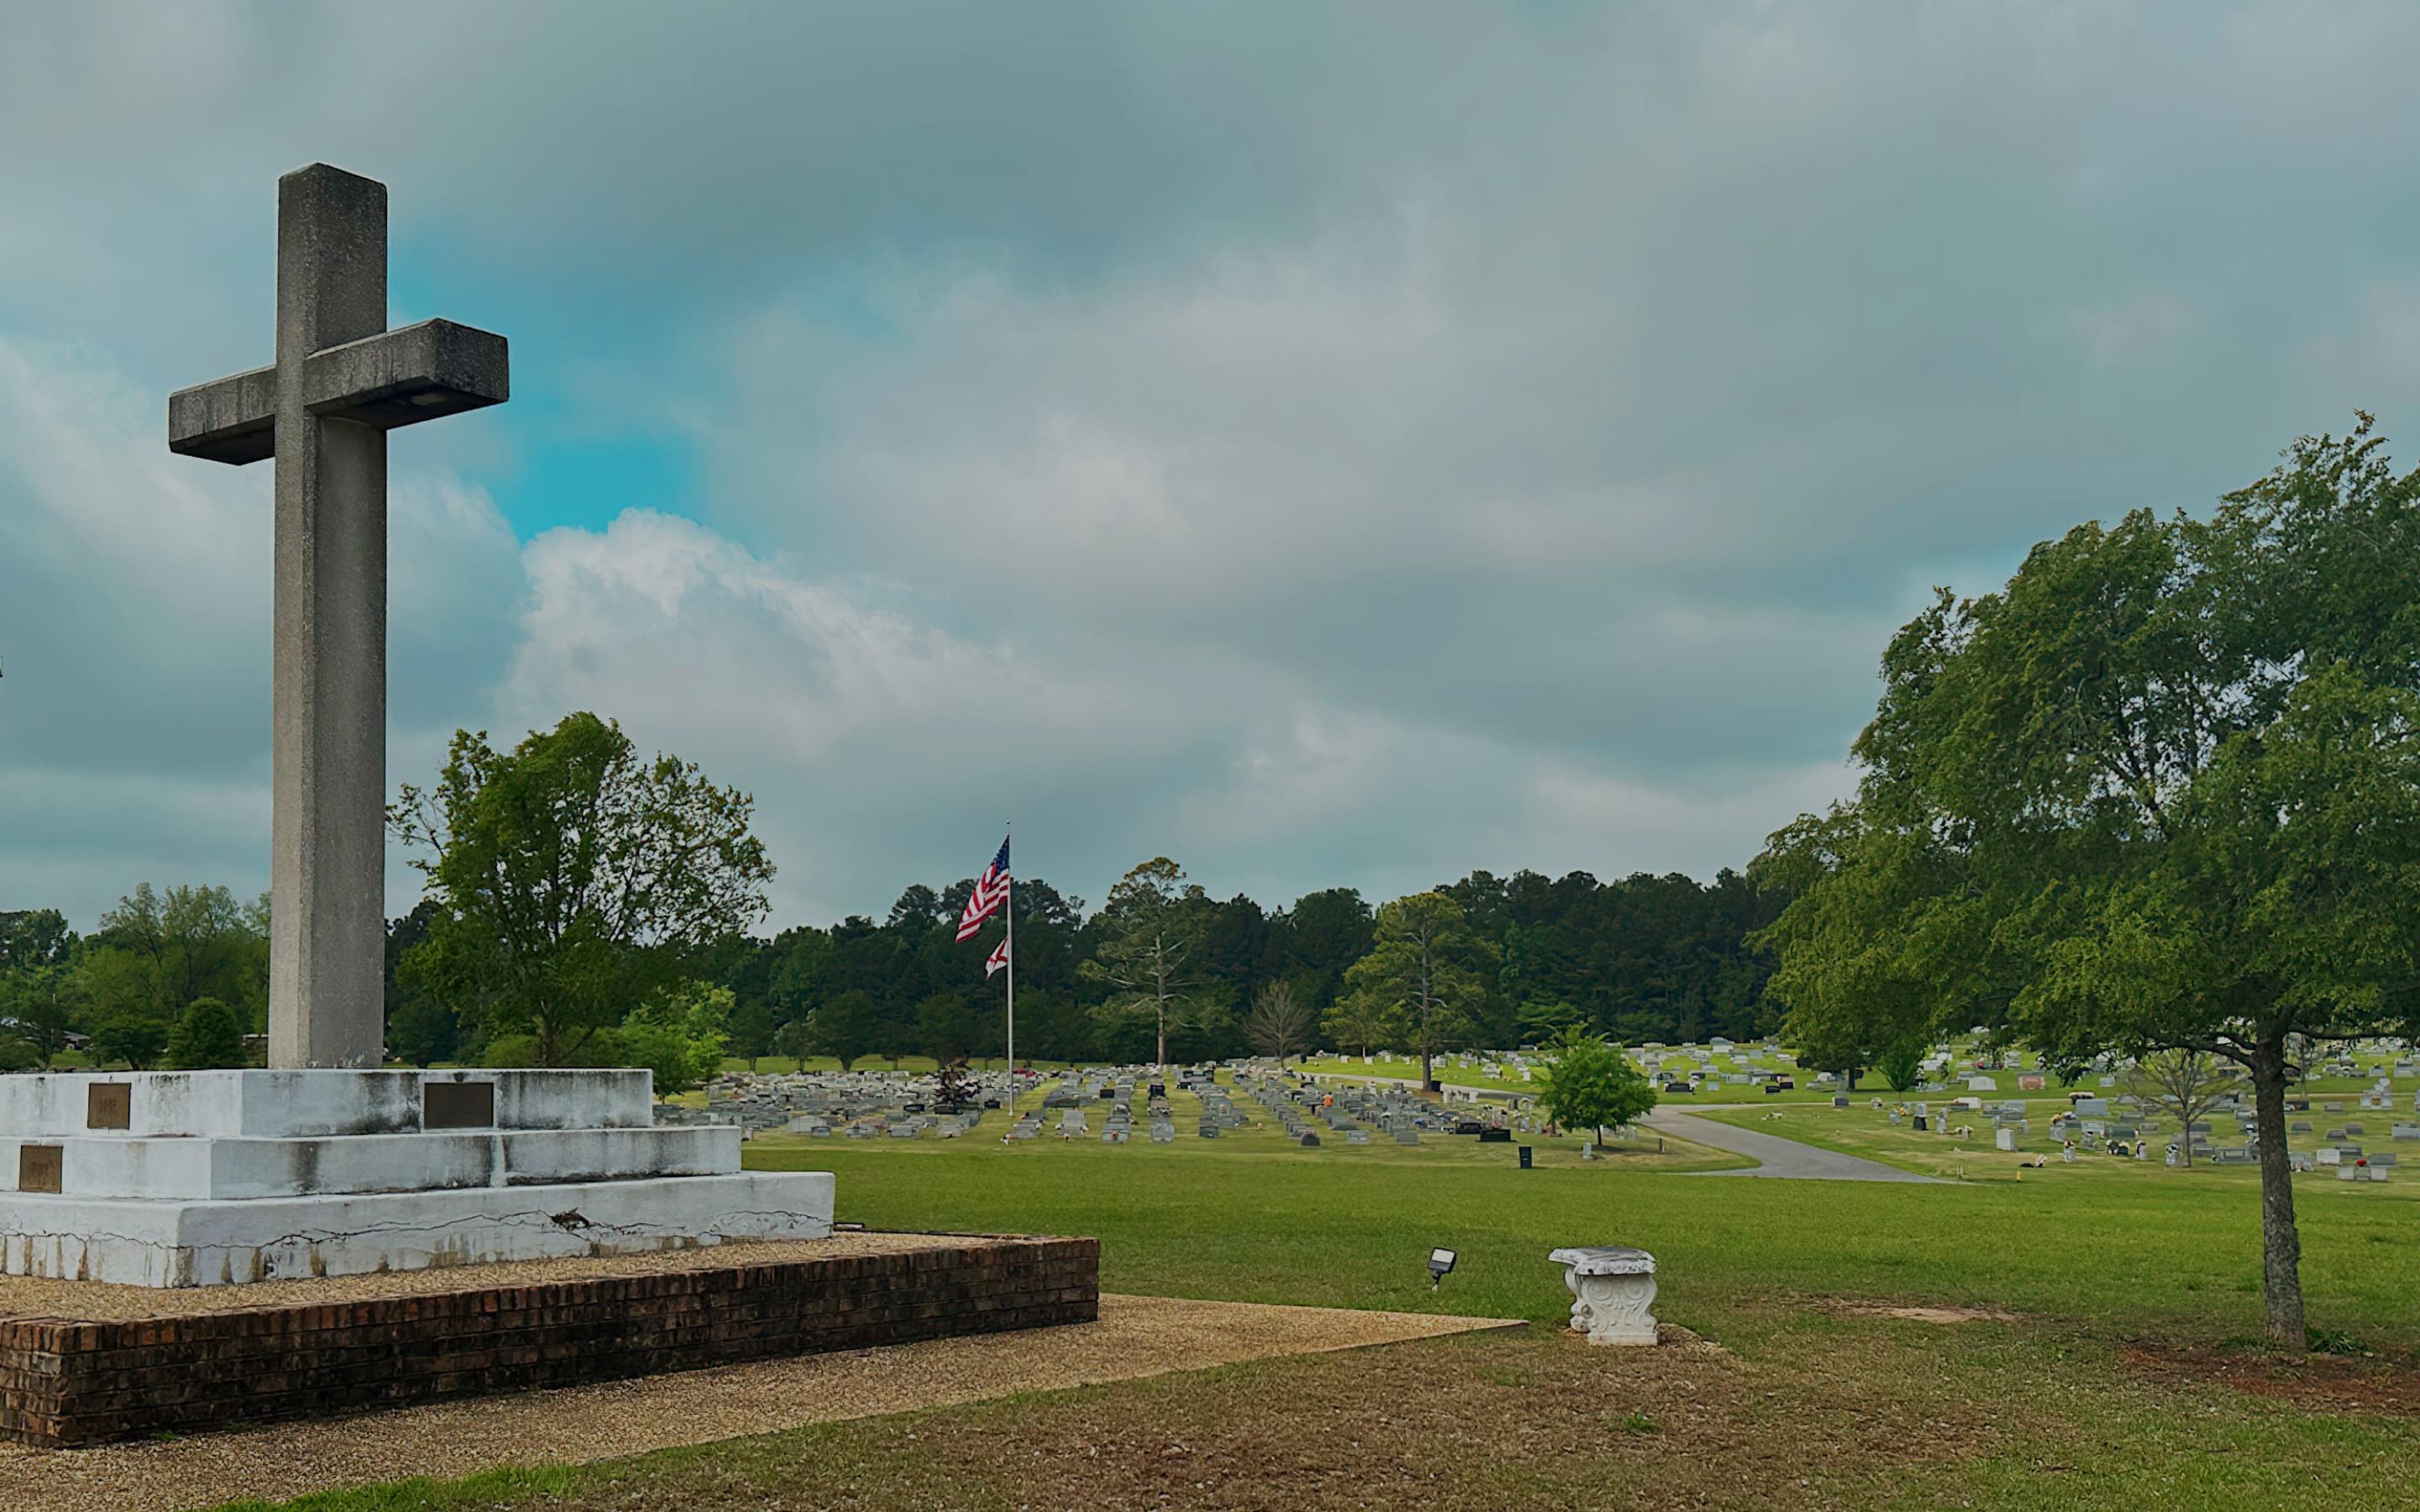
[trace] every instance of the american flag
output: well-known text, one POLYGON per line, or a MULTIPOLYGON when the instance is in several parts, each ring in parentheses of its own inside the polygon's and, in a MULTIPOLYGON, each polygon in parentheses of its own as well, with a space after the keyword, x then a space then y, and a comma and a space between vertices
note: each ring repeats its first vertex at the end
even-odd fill
POLYGON ((1004 839, 999 852, 987 869, 976 881, 956 935, 957 940, 963 942, 975 934, 984 921, 1001 907, 1007 897, 1010 879, 1009 841, 1004 839))
POLYGON ((1009 942, 1004 938, 987 959, 985 964, 985 975, 986 980, 1008 966, 1010 951, 1009 942))

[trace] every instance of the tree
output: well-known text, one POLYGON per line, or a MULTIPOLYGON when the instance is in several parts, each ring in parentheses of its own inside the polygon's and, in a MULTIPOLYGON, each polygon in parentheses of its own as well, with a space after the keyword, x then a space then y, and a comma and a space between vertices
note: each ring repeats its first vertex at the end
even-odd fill
POLYGON ((959 993, 941 993, 929 995, 917 1006, 914 1022, 923 1043, 938 1062, 962 1061, 974 1048, 985 1026, 972 1010, 965 995, 959 993))
MULTIPOLYGON (((2420 474, 2395 475, 2366 414, 2351 436, 2298 440, 2267 479, 2226 497, 2209 520, 2136 512, 2110 528, 2089 523, 2036 548, 2002 591, 1963 601, 1945 591, 1890 643, 1877 715, 1858 739, 1857 821, 1888 841, 1850 855, 1789 908, 1807 924, 1825 894, 1873 884, 1869 867, 1920 855, 1939 879, 1891 910, 1885 965, 1982 1006, 2060 1065, 2109 1050, 2143 1058, 2163 1051, 2201 1052, 2239 1066, 2251 1081, 2262 1179, 2263 1291, 2270 1339, 2291 1355, 2307 1347, 2284 1103, 2301 1042, 2412 1033, 2420 1002, 2420 474)), ((1853 942, 1833 931, 1776 925, 1784 980, 1796 964, 1830 973, 1853 942)))
POLYGON ((1317 1016, 1309 1002, 1298 995, 1288 982, 1279 981, 1265 984, 1257 995, 1244 1025, 1245 1036, 1257 1053, 1280 1061, 1308 1051, 1317 1026, 1317 1016))
POLYGON ((805 1046, 812 1054, 835 1057, 844 1072, 850 1071, 857 1060, 876 1053, 880 1047, 883 1028, 881 1011, 870 995, 857 989, 837 995, 817 1008, 806 1022, 805 1046))
POLYGON ((809 1019, 796 1019, 781 1025, 774 1032, 771 1041, 771 1053, 802 1065, 804 1060, 814 1054, 813 1032, 809 1019))
POLYGON ((62 913, 54 909, 0 912, 0 973, 53 964, 64 964, 70 959, 77 937, 62 913))
POLYGON ((1926 1054, 1926 1041, 1911 1039, 1885 1048, 1875 1058, 1875 1067, 1894 1092, 1906 1092, 1917 1087, 1921 1078, 1921 1065, 1926 1054))
POLYGON ((166 1043, 166 1066, 179 1071, 239 1068, 247 1063, 242 1029, 230 1008, 217 998, 205 997, 194 1000, 177 1023, 166 1043))
POLYGON ((81 982, 70 965, 62 962, 18 967, 0 974, 0 1015, 12 1023, 12 1036, 22 1041, 36 1063, 47 1070, 79 1022, 79 1007, 84 995, 81 982))
POLYGON ((1915 1068, 1945 1016, 1995 1016, 2004 1010, 1982 995, 1939 940, 1934 903, 1958 882, 1956 866, 1931 836, 1878 824, 1869 806, 1841 805, 1823 816, 1804 816, 1772 836, 1749 872, 1759 886, 1797 899, 1753 939, 1780 957, 1765 991, 1786 1009, 1779 1031, 1805 1067, 1839 1073, 1844 1089, 1854 1091, 1863 1071, 1880 1068, 1895 1091, 1915 1086, 1915 1068))
POLYGON ((1370 1057, 1376 1049, 1397 1043, 1402 1030, 1402 1015, 1397 1008, 1375 994, 1354 994, 1340 997, 1323 1020, 1324 1032, 1341 1047, 1370 1057))
POLYGON ((2180 1124, 2180 1142, 2185 1165, 2192 1165, 2192 1126, 2227 1098, 2237 1094, 2245 1084, 2236 1068, 2215 1056, 2199 1050, 2169 1049, 2154 1053, 2138 1063, 2129 1077, 2130 1089, 2148 1103, 2174 1115, 2180 1124))
POLYGON ((405 1062, 425 1066, 457 1059, 464 1051, 464 1026, 450 995, 428 991, 401 976, 401 962, 411 949, 426 939, 438 904, 424 897, 409 914, 388 920, 384 951, 385 1046, 388 1054, 405 1062))
POLYGON ((1103 914, 1109 932, 1079 971, 1086 979, 1106 984, 1110 992, 1098 1012, 1109 1020, 1146 1020, 1154 1029, 1156 1063, 1165 1070, 1169 1034, 1192 1023, 1201 1008, 1200 984, 1187 965, 1198 939, 1199 887, 1186 889, 1184 871, 1167 857, 1156 857, 1132 869, 1111 890, 1103 914))
POLYGON ((31 1062, 47 1069, 75 1026, 76 992, 70 967, 79 940, 59 910, 42 909, 0 913, 0 1025, 23 1047, 31 1062))
POLYGON ((1484 991, 1480 967, 1493 965, 1496 948, 1472 934, 1460 904, 1442 891, 1432 891, 1394 900, 1378 909, 1373 949, 1345 973, 1345 998, 1356 1005, 1352 1012, 1399 1014, 1420 1055, 1422 1086, 1433 1079, 1434 1055, 1446 1040, 1458 1034, 1467 1012, 1477 1006, 1484 991))
POLYGON ((145 882, 101 916, 93 945, 129 954, 141 962, 148 978, 148 1010, 163 1023, 172 1023, 188 1004, 202 996, 215 996, 235 1010, 240 1022, 256 1022, 266 1004, 268 900, 264 897, 244 905, 225 887, 179 886, 159 891, 145 882))
POLYGON ((427 853, 413 859, 436 904, 427 939, 405 954, 403 976, 473 1006, 492 1031, 530 1034, 540 1065, 572 1064, 595 1035, 618 1024, 638 1005, 685 979, 706 952, 764 916, 772 866, 749 828, 753 799, 706 781, 695 765, 666 755, 642 762, 617 724, 578 712, 505 753, 490 747, 485 734, 458 731, 434 789, 405 787, 390 819, 404 841, 427 853))
POLYGON ((1621 1051, 1578 1026, 1567 1028, 1550 1047, 1538 1098, 1551 1117, 1565 1127, 1593 1129, 1601 1147, 1607 1128, 1621 1128, 1654 1108, 1658 1098, 1651 1083, 1621 1051))
POLYGON ((1373 920, 1372 908, 1356 888, 1326 888, 1302 896, 1282 918, 1282 941, 1288 967, 1301 992, 1316 1011, 1333 1005, 1345 971, 1372 947, 1373 920))
POLYGON ((775 1028, 770 1009, 764 1001, 743 1001, 731 1011, 728 1026, 729 1053, 747 1059, 751 1072, 756 1072, 759 1058, 772 1051, 775 1028))

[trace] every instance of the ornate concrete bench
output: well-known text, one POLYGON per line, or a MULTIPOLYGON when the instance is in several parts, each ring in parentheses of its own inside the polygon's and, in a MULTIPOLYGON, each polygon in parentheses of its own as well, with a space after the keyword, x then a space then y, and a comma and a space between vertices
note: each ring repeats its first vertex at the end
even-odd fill
POLYGON ((1566 1266, 1565 1283, 1574 1295, 1572 1328, 1588 1335, 1592 1344, 1653 1346, 1657 1341, 1656 1321, 1649 1311, 1656 1292, 1653 1256, 1640 1249, 1616 1246, 1559 1248, 1550 1253, 1549 1261, 1566 1266))

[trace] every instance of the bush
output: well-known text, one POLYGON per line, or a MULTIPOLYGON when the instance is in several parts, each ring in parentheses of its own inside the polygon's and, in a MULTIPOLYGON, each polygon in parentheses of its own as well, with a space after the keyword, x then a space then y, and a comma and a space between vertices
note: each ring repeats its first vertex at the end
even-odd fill
POLYGON ((537 1042, 535 1036, 526 1033, 498 1035, 489 1041, 482 1057, 482 1065, 491 1069, 527 1069, 538 1066, 537 1042))
POLYGON ((129 1007, 113 1012, 94 1024, 91 1033, 91 1051, 95 1066, 122 1062, 137 1071, 155 1066, 171 1037, 171 1027, 165 1021, 146 1011, 129 1007))
POLYGON ((195 999, 178 1022, 167 1041, 165 1065, 174 1070, 238 1069, 247 1063, 242 1029, 231 1008, 214 996, 195 999))

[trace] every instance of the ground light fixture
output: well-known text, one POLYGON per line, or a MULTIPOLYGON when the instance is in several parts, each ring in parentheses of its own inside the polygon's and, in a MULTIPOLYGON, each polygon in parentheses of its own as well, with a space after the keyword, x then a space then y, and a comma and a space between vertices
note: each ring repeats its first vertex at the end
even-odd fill
POLYGON ((1432 1290, 1436 1289, 1444 1277, 1455 1268, 1457 1257, 1456 1251, 1446 1248, 1434 1248, 1428 1257, 1428 1267, 1432 1279, 1432 1290))

